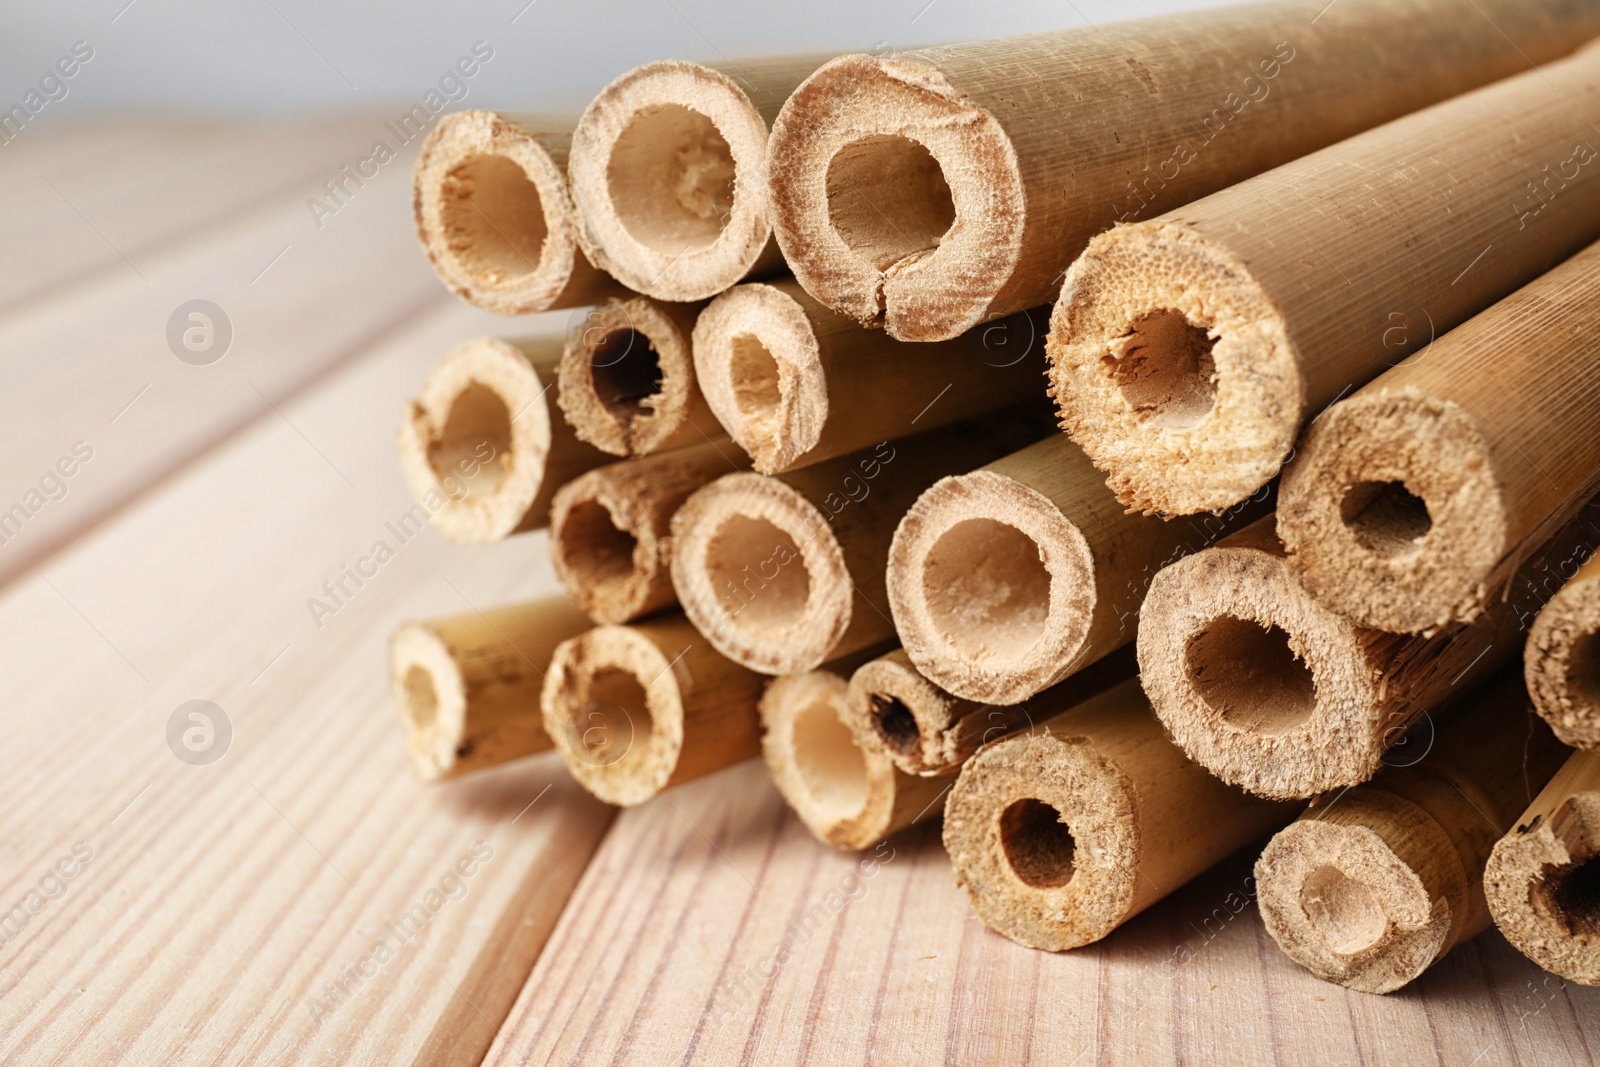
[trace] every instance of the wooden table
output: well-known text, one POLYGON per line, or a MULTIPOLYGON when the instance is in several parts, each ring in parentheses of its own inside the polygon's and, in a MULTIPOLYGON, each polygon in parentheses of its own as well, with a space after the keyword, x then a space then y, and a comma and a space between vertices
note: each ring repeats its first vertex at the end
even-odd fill
POLYGON ((966 909, 933 829, 920 828, 861 858, 820 848, 790 816, 757 764, 743 765, 618 815, 584 795, 547 756, 434 788, 410 778, 386 681, 386 637, 397 622, 553 592, 543 534, 470 550, 425 533, 400 542, 386 525, 410 506, 391 447, 402 405, 448 345, 473 333, 563 331, 565 313, 512 324, 465 308, 433 282, 409 228, 408 154, 358 189, 318 228, 306 203, 384 134, 380 119, 359 118, 286 128, 36 124, 0 151, 0 374, 0 514, 1 687, 0 812, 0 1062, 21 1064, 778 1063, 1591 1063, 1600 1041, 1600 993, 1544 976, 1491 932, 1464 946, 1407 991, 1378 998, 1314 981, 1275 950, 1250 902, 1250 856, 1236 857, 1093 947, 1058 956, 1026 950, 987 931, 966 909), (233 340, 216 362, 179 360, 166 335, 175 308, 201 298, 224 309, 233 340), (344 570, 383 539, 395 555, 358 584, 344 570), (193 720, 179 707, 198 699, 221 710, 193 720), (476 856, 471 878, 446 877, 463 856, 476 856))

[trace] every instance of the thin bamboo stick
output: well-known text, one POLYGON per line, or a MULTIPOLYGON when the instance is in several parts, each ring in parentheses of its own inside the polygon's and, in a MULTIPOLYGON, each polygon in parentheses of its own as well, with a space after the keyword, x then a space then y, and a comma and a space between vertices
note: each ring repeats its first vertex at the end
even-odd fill
POLYGON ((965 764, 946 803, 943 841, 973 909, 990 928, 1023 945, 1058 951, 1094 942, 1232 852, 1294 816, 1292 806, 1253 797, 1206 774, 1165 737, 1135 679, 1131 679, 1085 703, 1064 710, 1030 730, 984 747, 965 764))
POLYGON ((1510 668, 1480 691, 1464 698, 1464 707, 1430 733, 1407 742, 1431 746, 1424 755, 1387 766, 1367 784, 1318 799, 1299 819, 1273 837, 1254 867, 1264 925, 1282 950, 1318 977, 1362 992, 1385 993, 1404 987, 1459 944, 1477 935, 1491 923, 1483 889, 1483 871, 1494 843, 1561 766, 1568 752, 1532 711, 1518 673, 1510 668))
POLYGON ((585 305, 626 293, 624 287, 593 266, 578 247, 579 222, 567 186, 566 167, 572 120, 475 110, 444 115, 424 142, 413 170, 413 210, 420 238, 432 266, 447 288, 477 306, 504 316, 585 305))
POLYGON ((1496 844, 1486 867, 1484 890, 1496 924, 1511 944, 1536 964, 1565 979, 1587 985, 1600 985, 1600 752, 1582 751, 1574 753, 1518 820, 1516 827, 1496 844))
POLYGON ((547 525, 551 498, 562 483, 607 461, 608 457, 579 439, 565 421, 555 415, 544 396, 561 357, 561 340, 476 338, 453 347, 429 375, 418 398, 409 405, 397 441, 401 468, 417 504, 402 522, 426 518, 445 536, 460 543, 486 543, 547 525))
POLYGON ((553 744, 541 725, 540 689, 555 646, 589 628, 587 617, 564 598, 556 597, 509 607, 402 625, 391 638, 391 675, 393 692, 407 730, 407 747, 416 775, 423 780, 439 780, 549 749, 553 744))
POLYGON ((773 474, 838 456, 864 447, 1043 396, 1043 337, 1047 318, 1041 311, 981 328, 957 339, 923 346, 909 346, 828 310, 788 279, 737 286, 713 300, 696 321, 693 347, 697 375, 710 407, 732 438, 750 454, 759 473, 773 474))
POLYGON ((949 339, 989 318, 1053 301, 1063 272, 1092 235, 1119 221, 1150 217, 1390 119, 1568 52, 1600 31, 1600 13, 1568 0, 1340 0, 1295 0, 874 56, 848 55, 828 63, 798 87, 773 125, 770 158, 773 230, 798 281, 824 305, 903 340, 949 339))
MULTIPOLYGON (((1525 678, 1536 708, 1564 743, 1581 749, 1600 749, 1600 556, 1592 543, 1582 547, 1587 558, 1541 610, 1530 628, 1524 652, 1525 678)), ((1582 556, 1574 555, 1555 571, 1563 579, 1582 556)))
POLYGON ((1302 420, 1600 237, 1600 182, 1593 178, 1600 142, 1585 116, 1600 111, 1600 50, 1586 49, 1575 56, 1450 100, 1272 170, 1171 213, 1097 236, 1067 273, 1048 339, 1052 385, 1066 428, 1096 461, 1124 505, 1140 510, 1179 514, 1230 506, 1270 480, 1288 458, 1302 420))
POLYGON ((584 788, 604 801, 621 806, 639 805, 665 790, 760 754, 760 728, 757 707, 765 680, 716 653, 681 615, 674 614, 621 626, 605 624, 562 642, 553 654, 541 697, 544 728, 572 775, 584 788))

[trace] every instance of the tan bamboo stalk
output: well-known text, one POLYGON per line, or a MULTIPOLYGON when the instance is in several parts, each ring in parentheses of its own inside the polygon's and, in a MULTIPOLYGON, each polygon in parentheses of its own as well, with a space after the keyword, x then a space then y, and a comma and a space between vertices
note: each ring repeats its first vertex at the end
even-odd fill
POLYGON ((1487 864, 1484 889, 1495 922, 1511 944, 1539 966, 1563 978, 1586 985, 1600 985, 1600 752, 1580 751, 1573 754, 1522 815, 1514 829, 1497 842, 1487 864))
POLYGON ((1212 544, 1227 531, 1262 513, 1267 505, 1258 500, 1229 514, 1166 522, 1125 512, 1079 446, 1057 434, 973 472, 943 478, 921 495, 900 521, 889 555, 886 580, 889 602, 906 654, 928 679, 959 697, 988 704, 1015 705, 1134 639, 1140 605, 1153 575, 1166 563, 1212 544))
POLYGON ((567 187, 566 166, 573 121, 559 118, 501 114, 483 109, 443 115, 425 140, 413 170, 413 212, 423 248, 440 279, 453 293, 486 310, 507 316, 583 305, 626 293, 625 288, 592 265, 580 249, 578 217, 567 187))
POLYGON ((919 493, 939 477, 978 466, 1051 429, 1035 410, 1014 409, 983 419, 959 423, 877 446, 782 475, 727 474, 694 493, 672 520, 672 576, 684 611, 719 651, 754 670, 773 675, 799 673, 893 637, 884 590, 885 560, 896 522, 919 493))
POLYGON ((578 784, 606 802, 622 806, 638 805, 666 790, 760 754, 758 705, 765 679, 717 654, 681 615, 674 614, 624 625, 602 625, 563 642, 554 652, 540 698, 545 730, 578 784))
POLYGON ((635 290, 665 300, 685 301, 709 298, 747 276, 780 271, 781 258, 771 238, 764 166, 769 124, 793 89, 828 56, 779 57, 711 65, 670 59, 649 63, 624 73, 598 94, 585 110, 572 136, 569 175, 581 222, 580 240, 592 261, 635 290))
POLYGON ((801 84, 775 121, 769 150, 774 233, 796 277, 822 304, 904 340, 948 339, 989 318, 1055 300, 1062 272, 1093 235, 1117 222, 1153 216, 1410 111, 1564 54, 1600 31, 1597 12, 1563 0, 1475 0, 1475 7, 1452 0, 1342 0, 1336 5, 1300 0, 1164 16, 1140 21, 871 56, 840 56, 801 84))
POLYGON ((407 731, 407 748, 416 775, 423 780, 439 780, 549 749, 553 745, 542 726, 540 695, 545 673, 557 644, 586 630, 591 625, 583 613, 561 596, 502 608, 401 625, 391 638, 391 685, 407 731))
POLYGON ((1477 935, 1491 923, 1483 889, 1484 867, 1497 840, 1561 766, 1568 752, 1532 711, 1518 672, 1511 668, 1464 701, 1464 706, 1423 737, 1414 732, 1408 743, 1432 746, 1419 759, 1410 755, 1382 769, 1368 784, 1317 799, 1297 820, 1272 838, 1254 868, 1264 925, 1282 950, 1318 977, 1366 993, 1387 993, 1405 986, 1459 944, 1477 935))
POLYGON ((1366 626, 1408 633, 1473 619, 1502 588, 1528 548, 1544 540, 1579 509, 1600 478, 1600 246, 1596 244, 1432 343, 1425 353, 1388 371, 1351 397, 1332 406, 1308 428, 1283 476, 1277 526, 1301 585, 1326 605, 1366 626))
POLYGON ((408 406, 398 441, 401 469, 417 503, 402 524, 425 517, 446 537, 461 543, 485 543, 547 525, 551 499, 559 485, 605 462, 609 457, 580 440, 547 401, 545 394, 556 373, 562 350, 562 340, 476 338, 455 346, 431 372, 418 398, 408 406))
POLYGON ((1536 707, 1564 743, 1583 749, 1600 749, 1600 556, 1595 554, 1591 554, 1539 613, 1530 629, 1524 653, 1525 678, 1536 707))
POLYGON ((1264 485, 1287 459, 1302 420, 1600 237, 1600 139, 1586 117, 1600 110, 1600 50, 1586 49, 1572 57, 1450 100, 1277 168, 1150 221, 1124 226, 1095 238, 1067 273, 1048 339, 1052 386, 1066 427, 1104 471, 1124 505, 1176 515, 1228 506, 1264 485))
POLYGON ((550 545, 553 568, 570 595, 596 622, 621 624, 677 603, 671 580, 668 535, 671 517, 694 491, 720 475, 740 469, 728 450, 711 441, 697 445, 601 466, 567 483, 556 493, 550 509, 550 545))
POLYGON ((1165 737, 1134 678, 1084 703, 1061 710, 1031 729, 983 747, 964 765, 946 802, 943 841, 973 909, 988 927, 1028 947, 1059 951, 1094 942, 1232 852, 1294 816, 1293 806, 1253 797, 1208 775, 1165 737))
POLYGON ((1048 318, 1042 311, 981 327, 962 337, 930 345, 908 346, 877 331, 863 331, 856 323, 823 307, 790 279, 737 286, 713 300, 696 321, 693 346, 697 375, 710 407, 730 436, 751 455, 758 473, 773 474, 838 456, 867 446, 1044 396, 1043 338, 1048 318))
POLYGON ((669 304, 642 297, 609 300, 590 311, 585 322, 570 332, 559 370, 558 403, 579 438, 608 453, 620 456, 644 455, 724 437, 696 381, 691 346, 693 323, 702 305, 669 304))

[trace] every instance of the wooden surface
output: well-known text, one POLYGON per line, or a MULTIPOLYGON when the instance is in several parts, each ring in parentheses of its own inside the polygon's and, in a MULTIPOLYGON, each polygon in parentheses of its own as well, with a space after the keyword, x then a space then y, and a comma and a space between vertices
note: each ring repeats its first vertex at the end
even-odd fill
MULTIPOLYGON (((0 945, 0 1062, 157 1064, 655 1063, 1591 1063, 1600 1042, 1600 993, 1547 978, 1491 932, 1464 946, 1409 990, 1381 999, 1321 984, 1280 956, 1245 899, 1251 855, 1239 855, 1093 947, 1057 956, 1026 950, 985 930, 965 907, 933 828, 919 828, 860 858, 818 847, 782 805, 759 763, 746 763, 617 815, 578 792, 550 755, 430 788, 411 779, 386 678, 385 640, 397 622, 555 592, 542 533, 483 548, 452 546, 425 530, 317 625, 305 603, 372 546, 409 504, 392 451, 401 405, 451 342, 510 326, 445 297, 412 244, 402 160, 316 230, 304 203, 339 166, 366 153, 382 122, 353 119, 295 137, 282 131, 33 127, 0 152, 0 235, 41 265, 0 271, 0 510, 14 504, 75 441, 91 442, 95 456, 0 551, 0 856, 0 911, 32 901, 38 909, 0 945), (235 322, 235 345, 219 363, 193 368, 168 352, 163 329, 174 306, 196 296, 218 302, 235 322), (364 966, 376 942, 480 841, 493 851, 411 938, 334 1003, 323 985, 364 966), (216 763, 190 766, 168 748, 167 723, 181 703, 212 700, 232 722, 232 742, 216 763), (48 208, 49 178, 120 248, 114 259, 68 230, 86 220, 48 208), (78 843, 93 854, 52 898, 28 895, 78 843), (814 929, 769 976, 760 972, 786 928, 817 908, 814 929)), ((562 313, 533 323, 563 329, 562 313)))

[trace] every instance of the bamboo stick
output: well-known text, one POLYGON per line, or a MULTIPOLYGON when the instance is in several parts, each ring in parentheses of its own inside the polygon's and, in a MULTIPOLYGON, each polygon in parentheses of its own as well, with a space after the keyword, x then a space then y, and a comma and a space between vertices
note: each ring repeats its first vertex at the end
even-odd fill
POLYGON ((562 642, 553 654, 541 697, 544 728, 574 778, 588 791, 608 803, 624 806, 638 805, 666 790, 760 754, 758 704, 765 679, 716 654, 682 616, 674 614, 621 626, 605 624, 562 642))
POLYGON ((610 464, 581 475, 558 490, 550 508, 550 546, 553 568, 573 600, 597 622, 620 624, 676 604, 677 597, 671 581, 668 536, 671 517, 693 492, 721 474, 740 468, 714 441, 610 464))
POLYGON ((1593 554, 1591 544, 1588 558, 1542 609, 1530 629, 1524 653, 1525 678, 1536 708, 1564 743, 1581 749, 1600 749, 1600 555, 1593 554))
POLYGON ((1326 605, 1366 626, 1408 633, 1474 619, 1504 586, 1525 552, 1571 518, 1600 482, 1600 324, 1600 244, 1596 244, 1434 342, 1422 356, 1389 370, 1350 398, 1334 405, 1308 428, 1282 479, 1277 525, 1301 585, 1326 605))
POLYGON ((753 670, 773 675, 800 673, 894 636, 884 596, 885 559, 896 522, 919 493, 938 478, 988 461, 1051 429, 1030 410, 1014 409, 988 418, 959 423, 776 476, 728 474, 695 492, 672 520, 672 577, 685 613, 719 651, 753 670))
POLYGON ((1539 966, 1563 978, 1586 985, 1600 985, 1600 851, 1600 752, 1582 751, 1574 753, 1518 820, 1517 826, 1496 844, 1487 864, 1484 889, 1495 922, 1511 944, 1539 966))
POLYGON ((550 658, 559 643, 586 630, 590 624, 584 614, 560 596, 514 606, 401 625, 391 638, 391 676, 393 693, 407 730, 407 748, 417 777, 432 782, 549 749, 552 743, 542 727, 539 693, 550 658))
POLYGON ((1464 707, 1417 744, 1432 743, 1424 756, 1384 767, 1369 783, 1316 800, 1300 818, 1272 838, 1255 866, 1259 905, 1266 928, 1284 952, 1319 978, 1367 993, 1388 993, 1407 985, 1457 945, 1481 933, 1491 922, 1483 891, 1483 870, 1496 840, 1559 769, 1568 752, 1532 711, 1518 673, 1512 669, 1464 700, 1464 707))
POLYGON ((1250 796, 1205 773, 1164 736, 1134 678, 1084 703, 1062 710, 1032 729, 983 747, 963 767, 946 803, 944 843, 973 909, 988 927, 1028 947, 1059 951, 1094 942, 1204 870, 1294 815, 1292 806, 1250 796))
POLYGON ((1120 501, 1134 509, 1176 514, 1227 507, 1269 481, 1287 459, 1302 420, 1600 237, 1600 182, 1593 178, 1599 141, 1585 116, 1600 111, 1600 50, 1586 49, 1572 57, 1431 107, 1275 169, 1175 211, 1097 236, 1066 274, 1048 340, 1052 386, 1066 427, 1107 475, 1120 501))
POLYGON ((569 174, 581 222, 580 239, 591 260, 634 290, 665 300, 688 301, 708 298, 749 276, 780 271, 782 260, 771 238, 765 165, 769 123, 791 91, 827 57, 820 55, 782 57, 706 65, 678 60, 652 62, 626 72, 601 91, 584 111, 572 136, 569 174))
POLYGON ((448 289, 480 308, 505 316, 586 305, 627 292, 623 287, 592 265, 580 249, 578 218, 567 187, 566 166, 572 126, 571 120, 474 110, 443 115, 425 140, 413 169, 413 210, 420 239, 433 268, 448 289))
POLYGON ((557 370, 561 340, 476 338, 454 346, 431 372, 418 398, 409 405, 398 440, 401 468, 417 504, 403 521, 425 517, 447 538, 462 543, 486 543, 547 525, 551 498, 562 483, 607 461, 607 456, 579 440, 567 423, 554 415, 544 395, 557 370))
POLYGON ((695 323, 693 348, 697 375, 710 407, 732 438, 751 455, 758 473, 773 474, 838 456, 877 443, 1042 397, 1044 313, 1035 313, 978 329, 960 338, 924 346, 908 346, 828 310, 788 280, 739 285, 713 300, 695 323))
POLYGON ((641 297, 625 299, 612 299, 591 310, 584 325, 571 331, 559 367, 558 403, 578 437, 604 452, 620 456, 644 455, 724 437, 697 383, 691 351, 691 330, 701 306, 668 304, 641 297))
POLYGON ((1308 1, 1253 5, 874 56, 846 55, 825 65, 798 87, 775 122, 769 151, 773 230, 798 281, 824 305, 906 341, 950 339, 986 319, 1054 301, 1063 271, 1093 235, 1115 223, 1161 213, 1390 119, 1568 52, 1600 30, 1595 10, 1561 0, 1400 0, 1308 1))
POLYGON ((1134 639, 1139 608, 1152 576, 1170 561, 1205 547, 1265 510, 1264 497, 1226 514, 1166 523, 1124 511, 1079 447, 1059 433, 974 471, 941 479, 920 496, 901 520, 889 554, 886 582, 890 606, 908 657, 931 681, 959 697, 988 704, 1015 705, 1134 639))

